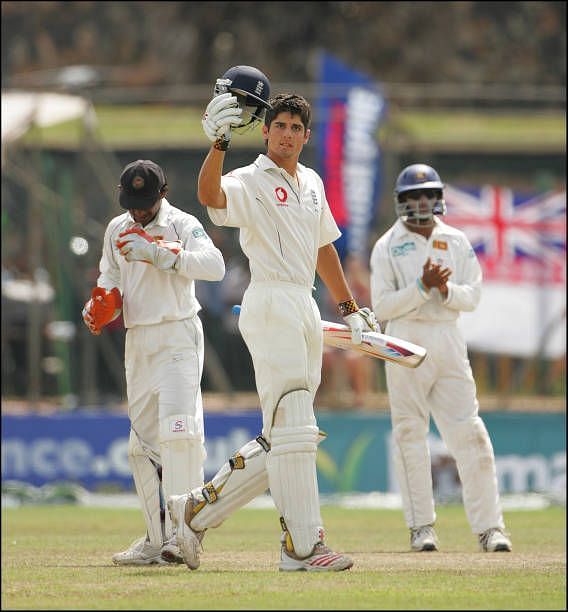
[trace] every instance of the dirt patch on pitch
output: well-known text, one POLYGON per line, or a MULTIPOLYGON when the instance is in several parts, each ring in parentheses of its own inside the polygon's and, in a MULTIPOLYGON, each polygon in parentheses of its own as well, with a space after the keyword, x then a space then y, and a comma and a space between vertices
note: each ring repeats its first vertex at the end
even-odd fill
POLYGON ((451 570, 458 572, 465 570, 484 572, 503 569, 512 570, 516 569, 536 571, 540 570, 557 569, 566 566, 566 556, 561 554, 546 554, 540 555, 516 553, 446 553, 442 552, 426 553, 396 552, 394 553, 349 553, 355 560, 354 569, 396 572, 400 571, 451 570))
MULTIPOLYGON (((519 570, 527 570, 535 572, 543 572, 565 570, 566 564, 566 555, 559 553, 555 554, 489 553, 446 553, 442 552, 428 553, 395 552, 383 553, 359 553, 351 551, 347 553, 354 559, 353 571, 377 571, 393 573, 402 572, 453 571, 457 573, 467 572, 480 573, 519 570)), ((229 571, 269 571, 278 569, 279 557, 278 552, 255 552, 229 553, 203 552, 201 559, 201 570, 218 572, 229 571)))

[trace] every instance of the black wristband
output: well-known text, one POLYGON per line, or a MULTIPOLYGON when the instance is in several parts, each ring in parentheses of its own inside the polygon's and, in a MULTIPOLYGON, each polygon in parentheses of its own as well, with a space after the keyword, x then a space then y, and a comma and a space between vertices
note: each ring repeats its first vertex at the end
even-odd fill
POLYGON ((338 309, 341 316, 344 317, 349 315, 359 310, 358 306, 354 299, 349 300, 345 301, 338 304, 338 309))
POLYGON ((216 150, 223 151, 227 151, 229 147, 230 141, 222 137, 220 137, 214 142, 213 146, 216 150))

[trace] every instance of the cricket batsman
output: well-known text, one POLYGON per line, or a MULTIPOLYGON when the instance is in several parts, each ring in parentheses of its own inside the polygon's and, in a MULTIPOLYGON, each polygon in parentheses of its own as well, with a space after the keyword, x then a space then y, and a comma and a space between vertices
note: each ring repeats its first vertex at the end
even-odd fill
POLYGON ((282 519, 280 571, 340 571, 350 568, 354 561, 346 555, 332 551, 325 543, 316 472, 316 451, 320 435, 312 404, 320 382, 322 359, 322 325, 319 309, 312 295, 316 270, 338 305, 338 310, 351 329, 353 343, 361 343, 363 331, 377 330, 376 320, 368 308, 359 309, 347 284, 333 242, 340 236, 318 174, 297 161, 310 136, 311 107, 301 95, 282 94, 269 98, 269 81, 261 71, 249 66, 234 66, 216 83, 215 94, 203 116, 203 127, 212 145, 199 173, 198 198, 216 225, 240 228, 240 244, 250 263, 251 281, 242 300, 239 327, 252 357, 263 420, 262 434, 242 447, 206 486, 194 488, 189 494, 170 497, 168 507, 177 529, 178 542, 189 569, 198 568, 201 542, 206 529, 220 525, 232 512, 269 488, 282 519), (264 119, 262 133, 266 149, 252 164, 223 175, 222 169, 233 131, 264 119))

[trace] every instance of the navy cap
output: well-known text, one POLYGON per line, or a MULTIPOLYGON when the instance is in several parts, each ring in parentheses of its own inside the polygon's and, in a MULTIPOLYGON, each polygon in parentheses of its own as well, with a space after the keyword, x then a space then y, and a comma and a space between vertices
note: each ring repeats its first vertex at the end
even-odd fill
POLYGON ((154 162, 150 160, 137 160, 125 166, 120 178, 120 185, 119 202, 121 206, 126 209, 147 209, 152 207, 159 198, 163 197, 162 190, 167 186, 165 174, 162 169, 154 162))

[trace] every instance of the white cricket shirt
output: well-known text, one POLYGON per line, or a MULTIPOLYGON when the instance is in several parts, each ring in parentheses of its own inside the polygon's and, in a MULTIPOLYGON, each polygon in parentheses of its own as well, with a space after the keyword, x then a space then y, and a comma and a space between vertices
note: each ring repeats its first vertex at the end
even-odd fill
POLYGON ((183 249, 179 254, 175 270, 164 271, 144 262, 128 262, 120 253, 116 245, 119 234, 135 224, 128 211, 110 221, 105 232, 102 255, 99 266, 100 272, 96 285, 109 289, 118 286, 123 298, 123 317, 126 328, 184 319, 193 316, 201 309, 195 295, 194 279, 218 281, 224 277, 225 267, 222 255, 205 232, 201 223, 193 216, 173 206, 164 198, 158 213, 154 219, 142 229, 157 239, 182 241, 183 249))
POLYGON ((272 281, 286 281, 311 288, 313 286, 319 248, 336 240, 341 234, 330 211, 321 178, 315 171, 298 163, 296 174, 298 181, 263 153, 251 165, 237 169, 222 177, 221 184, 227 199, 227 209, 207 208, 210 218, 216 225, 240 228, 240 245, 250 264, 251 282, 272 281))
POLYGON ((429 239, 407 229, 400 219, 377 241, 372 250, 370 259, 371 279, 371 303, 378 320, 386 321, 400 318, 436 322, 457 320, 460 311, 473 311, 479 303, 482 278, 482 271, 472 246, 463 232, 444 223, 435 216, 435 226, 429 239), (433 288, 428 292, 423 290, 416 280, 422 276, 424 264, 429 256, 433 264, 440 264, 453 270, 448 282, 448 295, 445 301, 437 289, 433 288))

